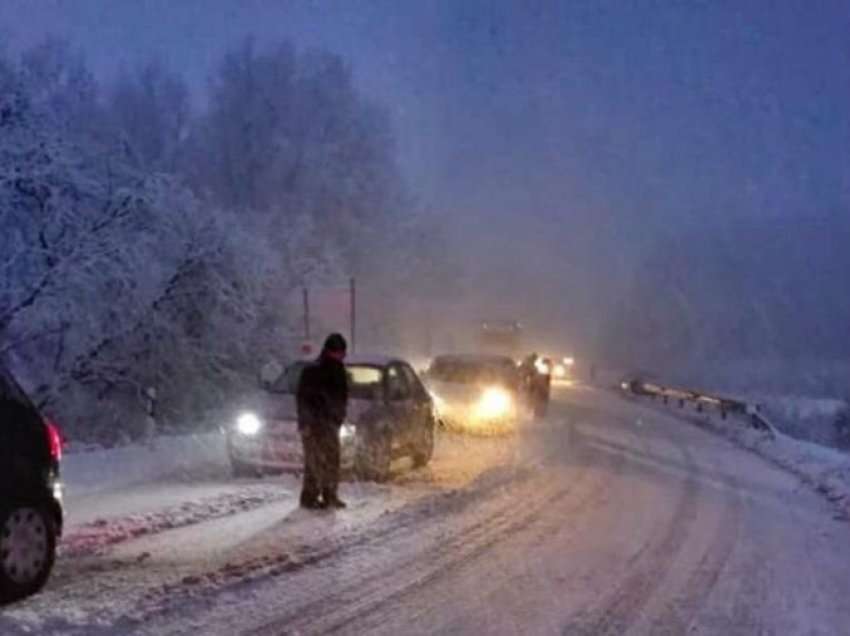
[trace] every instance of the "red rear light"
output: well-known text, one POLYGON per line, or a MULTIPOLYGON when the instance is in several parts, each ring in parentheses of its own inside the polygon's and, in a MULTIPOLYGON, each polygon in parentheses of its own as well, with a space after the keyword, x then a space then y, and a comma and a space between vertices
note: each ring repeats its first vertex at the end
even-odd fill
POLYGON ((57 462, 61 461, 63 446, 63 440, 62 435, 57 425, 52 421, 46 418, 45 423, 47 434, 49 451, 51 458, 57 462))

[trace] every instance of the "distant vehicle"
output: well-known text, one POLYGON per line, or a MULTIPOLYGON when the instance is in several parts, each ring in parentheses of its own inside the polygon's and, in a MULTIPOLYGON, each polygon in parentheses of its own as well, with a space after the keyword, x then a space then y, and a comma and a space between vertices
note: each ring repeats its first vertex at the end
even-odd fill
POLYGON ((573 372, 575 360, 572 356, 567 356, 560 358, 553 356, 550 370, 552 383, 564 386, 572 384, 575 378, 573 372))
POLYGON ((11 602, 35 593, 40 590, 49 578, 55 559, 57 542, 63 527, 62 489, 59 472, 62 450, 62 437, 57 427, 42 416, 7 370, 0 367, 0 470, 0 602, 11 602))
POLYGON ((510 357, 484 354, 438 355, 429 367, 426 380, 435 402, 438 417, 446 428, 471 432, 506 432, 514 430, 525 411, 525 397, 522 393, 521 378, 516 364, 510 357))
POLYGON ((522 325, 516 321, 500 321, 486 320, 481 323, 479 332, 478 345, 479 352, 488 354, 507 356, 516 361, 522 353, 522 325))
MULTIPOLYGON (((348 357, 345 362, 349 380, 349 400, 347 420, 340 429, 343 470, 353 470, 358 478, 384 481, 389 477, 391 462, 401 457, 410 456, 415 467, 426 465, 432 457, 434 446, 435 412, 431 397, 416 373, 406 361, 392 357, 356 355, 348 357)), ((295 395, 301 372, 311 362, 299 361, 290 365, 276 381, 267 384, 256 404, 240 413, 227 431, 228 449, 234 476, 253 476, 302 466, 302 452, 297 426, 295 395)))
POLYGON ((536 418, 544 417, 548 409, 551 391, 552 371, 553 364, 550 358, 541 357, 536 354, 531 354, 522 359, 519 365, 519 374, 523 394, 526 395, 533 413, 536 418))

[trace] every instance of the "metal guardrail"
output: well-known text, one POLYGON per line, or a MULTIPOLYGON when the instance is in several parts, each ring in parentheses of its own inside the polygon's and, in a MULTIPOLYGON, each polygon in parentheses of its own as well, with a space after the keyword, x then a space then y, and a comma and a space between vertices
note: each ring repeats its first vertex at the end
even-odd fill
POLYGON ((752 428, 774 434, 774 428, 762 414, 760 405, 726 397, 704 393, 700 391, 684 388, 667 386, 657 383, 634 378, 622 381, 619 388, 634 395, 648 397, 653 400, 660 399, 664 404, 677 403, 679 408, 684 408, 686 404, 692 404, 697 412, 704 412, 709 409, 717 410, 725 421, 729 415, 735 415, 747 417, 752 428))

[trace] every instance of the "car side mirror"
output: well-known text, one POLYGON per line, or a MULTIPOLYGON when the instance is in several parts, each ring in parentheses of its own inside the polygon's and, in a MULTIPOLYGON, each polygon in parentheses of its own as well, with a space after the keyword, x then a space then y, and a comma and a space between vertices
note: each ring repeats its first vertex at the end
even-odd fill
POLYGON ((269 360, 260 370, 258 376, 258 382, 261 388, 268 391, 274 384, 279 377, 284 373, 284 366, 276 360, 269 360))

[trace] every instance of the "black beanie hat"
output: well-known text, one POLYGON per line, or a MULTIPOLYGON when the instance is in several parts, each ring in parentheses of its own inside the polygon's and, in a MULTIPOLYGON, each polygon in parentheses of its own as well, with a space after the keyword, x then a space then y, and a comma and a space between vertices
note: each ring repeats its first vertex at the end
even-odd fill
POLYGON ((340 333, 333 333, 327 337, 323 347, 323 351, 340 352, 345 352, 347 349, 347 344, 345 339, 340 333))

